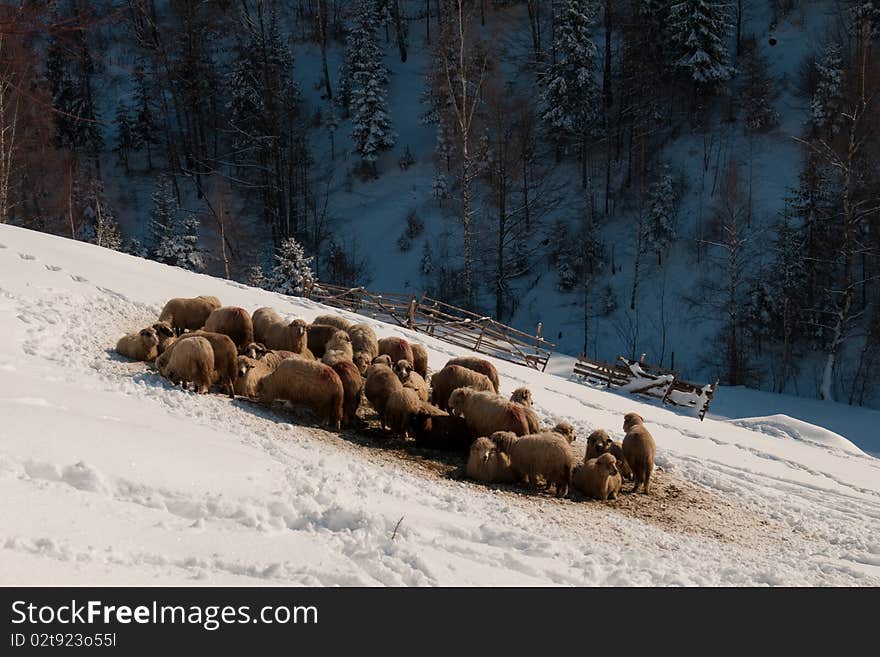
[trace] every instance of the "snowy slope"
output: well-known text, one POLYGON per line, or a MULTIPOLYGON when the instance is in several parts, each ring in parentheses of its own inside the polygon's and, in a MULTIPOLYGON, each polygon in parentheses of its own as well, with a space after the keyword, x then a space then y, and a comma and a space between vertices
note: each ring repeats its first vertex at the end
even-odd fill
MULTIPOLYGON (((605 504, 551 499, 434 475, 425 468, 315 428, 291 424, 287 414, 215 395, 198 396, 170 387, 143 364, 124 362, 109 350, 121 334, 152 320, 167 297, 211 294, 251 310, 268 303, 283 313, 310 318, 326 310, 320 306, 40 233, 0 225, 0 497, 0 583, 410 585, 533 584, 880 585, 880 461, 839 440, 815 441, 821 430, 780 418, 754 423, 696 419, 499 361, 503 392, 529 384, 543 421, 573 421, 581 438, 594 427, 606 427, 619 438, 622 413, 633 409, 645 415, 658 444, 658 492, 605 504), (676 503, 675 491, 695 503, 676 503)), ((460 349, 378 323, 379 334, 400 334, 425 343, 435 368, 460 349)))

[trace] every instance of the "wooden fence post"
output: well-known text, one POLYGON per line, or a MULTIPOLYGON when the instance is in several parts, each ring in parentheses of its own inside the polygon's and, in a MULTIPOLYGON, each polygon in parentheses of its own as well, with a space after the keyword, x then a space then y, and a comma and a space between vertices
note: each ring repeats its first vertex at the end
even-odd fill
POLYGON ((486 329, 486 322, 484 322, 480 333, 475 344, 474 351, 479 352, 484 334, 486 329))
POLYGON ((414 326, 414 319, 416 304, 416 297, 412 295, 407 314, 407 320, 408 328, 412 330, 414 326))

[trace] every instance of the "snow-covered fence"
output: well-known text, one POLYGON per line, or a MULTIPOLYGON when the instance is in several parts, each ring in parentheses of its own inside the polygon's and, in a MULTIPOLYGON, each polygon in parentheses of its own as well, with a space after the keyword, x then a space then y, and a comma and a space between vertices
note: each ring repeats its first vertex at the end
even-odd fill
POLYGON ((381 293, 367 290, 361 287, 347 288, 321 283, 321 289, 313 292, 310 298, 321 303, 385 321, 392 321, 408 329, 425 333, 449 343, 511 362, 544 371, 556 345, 543 339, 540 323, 534 336, 498 322, 491 317, 479 315, 424 295, 420 298, 413 296, 394 293, 381 293))
POLYGON ((676 371, 648 365, 642 362, 631 361, 619 355, 614 364, 603 361, 589 359, 581 356, 575 364, 574 374, 594 384, 617 389, 625 392, 653 397, 661 400, 663 404, 691 407, 697 409, 701 421, 707 412, 718 383, 701 385, 680 379, 676 371))

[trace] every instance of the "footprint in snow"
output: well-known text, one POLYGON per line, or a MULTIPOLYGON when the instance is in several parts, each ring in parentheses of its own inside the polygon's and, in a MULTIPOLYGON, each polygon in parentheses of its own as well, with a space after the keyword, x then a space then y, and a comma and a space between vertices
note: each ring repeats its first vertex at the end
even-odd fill
POLYGON ((0 248, 4 249, 8 247, 4 244, 0 243, 0 248))
POLYGON ((62 268, 58 266, 52 265, 45 265, 46 269, 52 271, 56 272, 61 270, 62 268))
POLYGON ((72 274, 71 279, 77 282, 83 283, 87 283, 89 281, 86 278, 78 275, 72 274))
POLYGON ((19 253, 20 258, 24 260, 34 260, 37 258, 36 257, 30 254, 23 253, 19 253))

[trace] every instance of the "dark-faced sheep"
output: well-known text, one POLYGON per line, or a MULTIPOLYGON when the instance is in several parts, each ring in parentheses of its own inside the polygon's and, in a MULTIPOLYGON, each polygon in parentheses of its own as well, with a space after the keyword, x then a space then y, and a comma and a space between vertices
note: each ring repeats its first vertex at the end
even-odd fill
POLYGON ((409 361, 401 360, 394 364, 393 370, 405 388, 412 389, 417 395, 420 401, 427 402, 429 397, 429 393, 427 384, 420 374, 414 371, 413 366, 409 361))
POLYGON ((157 352, 160 356, 170 345, 174 343, 176 339, 176 335, 173 329, 169 323, 164 321, 158 321, 151 326, 156 332, 159 342, 157 346, 157 352))
POLYGON ((379 354, 377 337, 371 326, 365 323, 360 323, 352 326, 347 330, 352 343, 353 355, 353 360, 360 370, 362 374, 364 374, 374 358, 379 354))
POLYGON ((379 355, 388 355, 394 364, 400 360, 406 360, 411 363, 415 362, 412 349, 410 345, 405 339, 398 337, 387 337, 379 340, 378 345, 379 351, 379 355))
POLYGON ((197 337, 202 337, 210 343, 213 353, 213 382, 219 384, 230 397, 234 397, 234 386, 237 376, 237 360, 238 352, 235 345, 230 337, 224 334, 206 331, 197 331, 183 334, 169 349, 175 350, 178 343, 197 337))
POLYGON ((321 360, 332 367, 337 363, 342 362, 353 362, 353 352, 350 338, 347 332, 338 329, 329 339, 325 345, 325 351, 321 360))
POLYGON ((508 430, 492 433, 491 438, 501 451, 510 455, 511 468, 517 481, 525 477, 533 489, 537 487, 539 477, 543 477, 549 487, 555 486, 557 498, 567 494, 571 480, 574 458, 569 444, 565 438, 553 432, 546 432, 518 437, 508 430))
POLYGON ((612 440, 606 430, 599 429, 592 432, 587 439, 587 446, 584 459, 585 461, 597 458, 603 454, 610 451, 612 440))
POLYGON ((149 362, 155 360, 159 354, 158 347, 160 341, 155 328, 149 327, 141 330, 138 333, 128 334, 118 340, 115 350, 121 355, 134 360, 149 362))
POLYGON ((413 390, 402 387, 393 391, 388 397, 384 410, 385 418, 389 428, 392 433, 405 439, 410 435, 412 417, 420 411, 420 401, 413 390))
POLYGON ((364 388, 364 381, 356 366, 352 362, 346 361, 340 361, 332 366, 334 370, 340 378, 343 385, 344 400, 343 401, 343 419, 345 426, 350 427, 354 426, 357 420, 357 415, 356 413, 359 408, 364 388))
POLYGON ((518 436, 529 434, 529 426, 524 409, 521 405, 513 403, 494 392, 487 392, 477 391, 470 388, 458 388, 450 395, 449 402, 450 411, 455 414, 464 417, 472 433, 477 436, 487 436, 499 431, 509 431, 518 436))
POLYGON ((481 391, 494 391, 494 386, 488 377, 473 370, 457 365, 448 365, 438 372, 434 373, 431 378, 432 396, 431 400, 433 404, 444 410, 448 410, 449 397, 456 388, 467 387, 481 391))
POLYGON ((316 359, 321 359, 326 351, 326 344, 340 329, 334 326, 313 323, 308 325, 307 332, 307 344, 308 348, 316 359))
POLYGON ((386 428, 386 406, 391 395, 399 390, 403 390, 403 386, 390 367, 382 363, 377 363, 370 366, 367 373, 364 391, 368 401, 377 412, 382 429, 386 428))
POLYGON ((200 296, 192 298, 173 298, 166 303, 159 317, 159 321, 166 322, 179 334, 186 330, 196 330, 202 328, 213 311, 221 307, 219 299, 214 296, 200 296))
POLYGON ((421 447, 462 452, 470 447, 474 437, 463 418, 449 415, 436 407, 423 403, 417 413, 412 416, 411 425, 414 438, 421 447))
POLYGON ((272 308, 263 307, 256 310, 253 315, 254 340, 265 345, 268 349, 277 349, 302 354, 307 350, 307 323, 299 318, 289 322, 282 319, 272 308))
POLYGON ((262 379, 274 370, 266 362, 258 360, 243 355, 238 357, 237 362, 237 377, 234 386, 235 394, 252 399, 257 398, 258 394, 258 384, 262 379))
POLYGON ((175 384, 192 382, 196 391, 202 395, 208 392, 213 379, 213 350, 209 341, 203 337, 194 337, 177 341, 172 348, 165 352, 170 355, 167 360, 160 365, 159 370, 161 374, 175 384))
POLYGON ((643 424, 644 420, 641 416, 635 413, 627 413, 624 419, 624 430, 626 434, 622 442, 622 454, 633 474, 634 486, 632 491, 636 492, 641 484, 644 494, 649 494, 650 480, 654 466, 654 459, 656 448, 655 442, 651 434, 643 424))
POLYGON ((254 342, 253 324, 249 312, 243 308, 231 306, 218 308, 211 313, 205 323, 204 330, 206 331, 225 334, 231 338, 237 349, 243 351, 250 343, 254 342))
POLYGON ((339 376, 332 368, 322 363, 301 358, 290 358, 282 361, 274 371, 260 380, 258 387, 259 397, 263 403, 270 403, 275 400, 280 399, 288 401, 295 405, 304 405, 320 416, 324 424, 339 430, 343 416, 344 390, 339 376))
POLYGON ((500 390, 499 383, 499 376, 497 370, 493 364, 484 359, 476 357, 459 357, 454 358, 447 362, 446 366, 453 365, 458 365, 483 374, 489 378, 493 385, 493 389, 497 394, 500 390))
POLYGON ((473 480, 489 483, 514 483, 514 476, 508 455, 500 451, 492 440, 486 437, 481 437, 474 441, 470 448, 466 469, 466 475, 473 480))
POLYGON ((340 330, 347 332, 354 324, 350 321, 339 315, 322 315, 315 318, 313 322, 315 324, 333 326, 340 330))
POLYGON ((413 353, 413 368, 423 379, 427 379, 428 373, 428 354, 427 350, 422 344, 410 343, 410 346, 413 353))
POLYGON ((384 365, 390 368, 393 368, 393 363, 389 355, 380 355, 372 359, 371 365, 384 365))
POLYGON ((572 483, 573 487, 589 498, 603 500, 615 499, 619 494, 622 482, 615 457, 610 452, 601 454, 599 457, 588 460, 574 472, 572 483))

